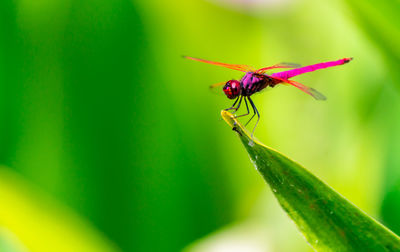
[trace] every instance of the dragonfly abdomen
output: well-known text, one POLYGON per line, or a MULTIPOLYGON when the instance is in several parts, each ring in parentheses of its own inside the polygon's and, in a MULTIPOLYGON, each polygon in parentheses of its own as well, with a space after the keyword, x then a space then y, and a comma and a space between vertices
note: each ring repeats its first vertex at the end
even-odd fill
POLYGON ((349 62, 353 59, 351 58, 344 58, 339 60, 326 62, 315 64, 286 71, 271 74, 272 77, 277 77, 283 79, 288 79, 304 73, 311 72, 317 70, 331 67, 344 64, 349 62))

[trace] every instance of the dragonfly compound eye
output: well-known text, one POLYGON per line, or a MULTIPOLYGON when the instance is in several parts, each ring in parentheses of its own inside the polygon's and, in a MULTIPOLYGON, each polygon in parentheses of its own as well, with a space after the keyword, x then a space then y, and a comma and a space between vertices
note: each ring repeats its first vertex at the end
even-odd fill
POLYGON ((233 99, 240 95, 240 82, 236 80, 231 80, 227 82, 223 88, 223 90, 226 95, 229 99, 233 99))

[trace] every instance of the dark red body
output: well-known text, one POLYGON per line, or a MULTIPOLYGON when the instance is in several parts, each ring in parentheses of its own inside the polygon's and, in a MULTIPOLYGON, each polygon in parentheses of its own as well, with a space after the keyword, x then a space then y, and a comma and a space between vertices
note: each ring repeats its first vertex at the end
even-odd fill
POLYGON ((260 91, 268 86, 273 87, 277 84, 281 82, 281 81, 272 78, 267 75, 263 74, 259 74, 251 72, 247 72, 242 78, 240 81, 241 87, 241 95, 246 96, 250 96, 255 93, 260 91))

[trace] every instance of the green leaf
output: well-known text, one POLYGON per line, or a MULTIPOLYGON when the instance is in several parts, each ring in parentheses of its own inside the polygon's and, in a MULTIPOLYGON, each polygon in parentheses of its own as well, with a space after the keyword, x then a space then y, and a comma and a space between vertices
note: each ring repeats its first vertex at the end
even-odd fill
POLYGON ((370 217, 304 168, 280 153, 252 139, 242 125, 228 111, 222 111, 221 114, 223 118, 237 133, 249 154, 252 162, 268 184, 282 207, 296 224, 311 246, 318 251, 400 251, 400 238, 388 229, 370 217))

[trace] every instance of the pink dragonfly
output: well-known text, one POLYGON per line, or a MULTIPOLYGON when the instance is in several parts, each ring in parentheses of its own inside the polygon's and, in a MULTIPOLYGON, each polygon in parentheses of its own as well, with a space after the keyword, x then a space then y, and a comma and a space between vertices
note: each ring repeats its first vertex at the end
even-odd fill
POLYGON ((306 86, 298 82, 289 79, 298 75, 317 70, 344 64, 349 62, 354 58, 344 58, 339 60, 319 63, 303 67, 297 64, 291 63, 281 63, 271 66, 259 69, 255 69, 247 65, 231 64, 215 62, 191 57, 185 56, 185 58, 210 64, 222 66, 231 69, 245 72, 245 74, 240 81, 236 80, 230 80, 212 85, 211 88, 224 85, 222 90, 229 99, 236 99, 233 105, 225 110, 234 110, 235 113, 240 107, 243 99, 245 101, 247 113, 235 117, 246 116, 250 114, 249 107, 247 101, 249 102, 253 110, 253 115, 246 124, 247 125, 257 114, 258 118, 252 133, 252 137, 260 118, 260 115, 250 96, 268 87, 273 87, 279 84, 284 84, 291 85, 312 96, 318 100, 326 100, 326 97, 315 89, 306 86), (290 70, 270 74, 266 74, 266 71, 277 68, 295 68, 290 70))

